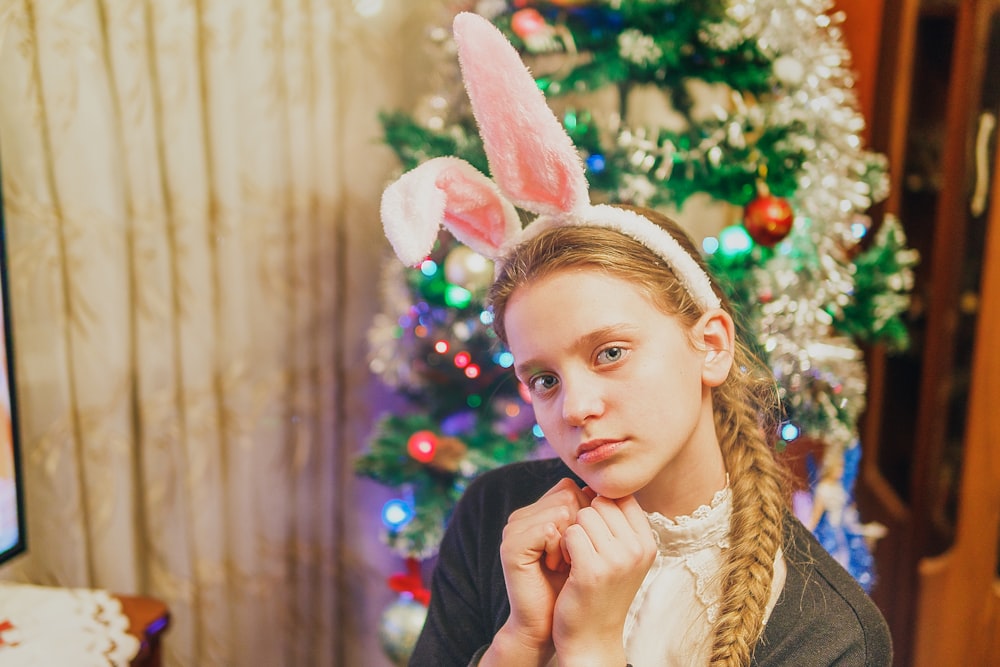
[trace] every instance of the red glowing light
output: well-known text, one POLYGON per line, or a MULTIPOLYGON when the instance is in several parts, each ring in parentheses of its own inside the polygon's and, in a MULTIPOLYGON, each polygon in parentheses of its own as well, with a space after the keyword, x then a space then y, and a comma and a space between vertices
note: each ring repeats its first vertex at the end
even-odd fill
POLYGON ((448 352, 449 348, 449 343, 445 340, 438 340, 434 346, 435 351, 440 354, 444 354, 448 352))
POLYGON ((456 367, 460 368, 464 368, 470 364, 471 360, 471 355, 467 352, 463 351, 456 354, 454 359, 454 363, 456 367))
POLYGON ((413 433, 408 440, 407 447, 408 453, 416 460, 422 463, 427 463, 433 460, 437 445, 437 437, 435 433, 425 430, 413 433))
POLYGON ((525 8, 519 10, 513 14, 511 21, 511 26, 514 32, 523 39, 528 38, 544 29, 547 24, 544 17, 535 8, 525 8))
POLYGON ((479 376, 481 371, 479 366, 473 364, 469 364, 465 369, 465 374, 468 378, 473 379, 479 376))

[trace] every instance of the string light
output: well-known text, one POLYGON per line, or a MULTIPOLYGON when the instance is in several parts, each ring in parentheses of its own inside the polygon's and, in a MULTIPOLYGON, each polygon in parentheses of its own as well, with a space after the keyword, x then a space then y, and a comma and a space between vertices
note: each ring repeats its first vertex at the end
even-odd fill
POLYGON ((494 359, 497 365, 503 368, 509 368, 513 365, 514 361, 514 357, 512 353, 508 351, 504 351, 499 353, 495 355, 494 359))
POLYGON ((602 173, 606 168, 606 160, 604 156, 600 154, 591 154, 586 160, 586 165, 589 170, 594 173, 602 173))
POLYGON ((436 263, 432 260, 428 259, 421 263, 420 268, 421 273, 427 277, 432 277, 437 273, 438 267, 436 263))
POLYGON ((781 438, 789 442, 800 436, 800 430, 798 426, 790 422, 783 425, 781 429, 781 438))
POLYGON ((402 528, 411 521, 414 515, 414 511, 411 505, 403 500, 399 499, 393 499, 386 502, 383 506, 381 515, 383 523, 388 530, 397 531, 402 528))
POLYGON ((422 463, 427 463, 433 460, 438 443, 436 434, 427 430, 421 430, 413 433, 408 440, 407 445, 407 450, 411 457, 422 463))
POLYGON ((724 256, 731 257, 736 257, 747 254, 753 249, 753 241, 750 236, 742 225, 733 225, 723 229, 719 234, 719 250, 724 256))
POLYGON ((442 339, 437 341, 434 345, 434 349, 437 353, 442 354, 446 354, 450 347, 449 343, 445 340, 442 339))
POLYGON ((481 370, 479 366, 475 364, 469 364, 465 369, 465 374, 468 378, 473 379, 477 378, 480 374, 481 370))
POLYGON ((471 302, 472 296, 470 291, 462 287, 455 285, 448 285, 445 289, 444 299, 447 305, 454 308, 465 308, 471 302))
POLYGON ((454 365, 460 369, 464 368, 470 364, 471 360, 471 356, 467 351, 463 351, 456 354, 454 358, 454 365))

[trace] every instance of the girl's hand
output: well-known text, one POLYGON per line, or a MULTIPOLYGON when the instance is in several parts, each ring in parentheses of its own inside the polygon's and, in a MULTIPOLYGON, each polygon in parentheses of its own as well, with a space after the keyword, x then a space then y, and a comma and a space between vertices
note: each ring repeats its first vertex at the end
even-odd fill
POLYGON ((512 513, 504 530, 500 554, 511 610, 509 619, 498 633, 482 664, 546 664, 554 651, 552 636, 553 613, 557 598, 567 578, 570 568, 563 551, 563 534, 575 520, 580 509, 589 506, 595 494, 588 489, 580 489, 571 479, 563 479, 533 504, 512 513), (530 657, 524 652, 537 654, 530 657))
POLYGON ((627 612, 656 554, 656 543, 646 515, 632 495, 616 500, 598 497, 576 514, 576 522, 565 529, 563 540, 572 565, 555 605, 553 625, 553 639, 561 664, 579 665, 594 664, 625 664, 622 636, 627 612))

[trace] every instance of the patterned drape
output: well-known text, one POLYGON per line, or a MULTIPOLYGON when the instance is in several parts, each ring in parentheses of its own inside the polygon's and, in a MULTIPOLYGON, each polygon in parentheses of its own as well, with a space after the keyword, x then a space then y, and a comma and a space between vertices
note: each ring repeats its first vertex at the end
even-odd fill
POLYGON ((166 644, 168 665, 352 665, 372 648, 378 603, 367 599, 387 572, 370 517, 377 516, 377 499, 350 474, 350 457, 360 448, 375 412, 365 360, 364 330, 377 307, 375 283, 384 246, 377 220, 377 195, 394 162, 378 145, 377 109, 406 104, 406 83, 419 66, 412 3, 388 6, 381 16, 362 17, 348 0, 0 0, 0 145, 30 550, 0 576, 42 584, 94 587, 155 595, 169 604, 173 620, 166 644))

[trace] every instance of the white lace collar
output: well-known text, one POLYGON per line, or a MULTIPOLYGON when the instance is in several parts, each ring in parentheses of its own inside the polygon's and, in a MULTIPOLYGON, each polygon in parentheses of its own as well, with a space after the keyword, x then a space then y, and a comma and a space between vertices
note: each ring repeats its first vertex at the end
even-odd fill
POLYGON ((732 507, 732 493, 728 485, 715 493, 710 505, 702 505, 689 515, 679 516, 671 519, 657 512, 646 513, 657 541, 660 554, 666 556, 685 556, 709 546, 728 547, 728 540, 732 507))

